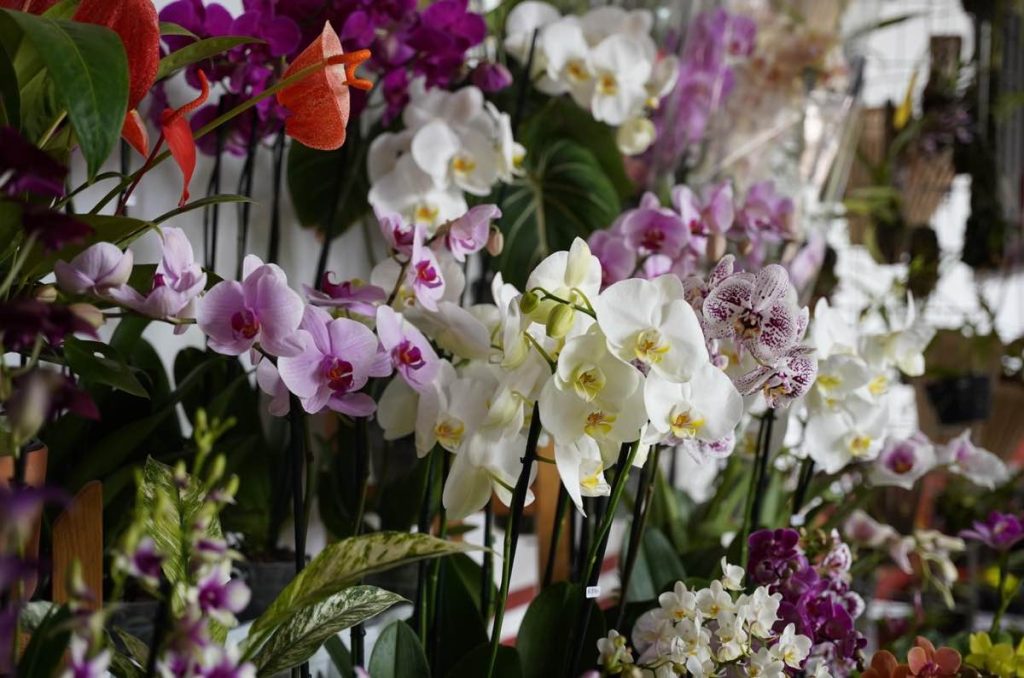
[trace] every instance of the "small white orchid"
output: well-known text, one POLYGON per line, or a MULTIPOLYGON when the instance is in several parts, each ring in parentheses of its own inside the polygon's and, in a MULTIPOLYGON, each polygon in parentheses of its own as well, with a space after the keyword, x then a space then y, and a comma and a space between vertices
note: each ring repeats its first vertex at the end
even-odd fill
POLYGON ((795 625, 791 623, 786 626, 775 645, 771 649, 774 656, 781 660, 790 668, 799 669, 804 660, 810 652, 811 640, 805 636, 796 633, 795 625))
MULTIPOLYGON (((591 253, 589 246, 581 238, 576 238, 568 251, 555 252, 544 259, 533 271, 528 278, 526 287, 527 293, 539 289, 560 299, 573 303, 591 303, 597 298, 601 287, 602 271, 599 259, 591 253)), ((534 322, 545 323, 551 311, 560 302, 549 299, 541 299, 535 308, 529 313, 534 322)))
POLYGON ((653 371, 645 381, 644 398, 651 423, 648 432, 647 442, 668 442, 695 439, 707 442, 722 440, 732 434, 743 414, 743 399, 727 375, 708 361, 695 370, 690 381, 683 383, 668 380, 653 371))
POLYGON ((720 564, 722 572, 722 584, 727 590, 734 591, 742 591, 744 588, 743 581, 745 574, 744 568, 736 565, 729 564, 725 556, 723 556, 720 564))

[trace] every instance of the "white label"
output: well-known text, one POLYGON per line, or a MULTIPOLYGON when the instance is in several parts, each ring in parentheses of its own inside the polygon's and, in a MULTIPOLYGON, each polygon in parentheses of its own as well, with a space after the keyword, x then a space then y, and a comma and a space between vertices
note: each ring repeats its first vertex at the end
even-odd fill
POLYGON ((601 593, 601 586, 588 586, 585 591, 585 595, 587 599, 591 599, 598 598, 601 593))

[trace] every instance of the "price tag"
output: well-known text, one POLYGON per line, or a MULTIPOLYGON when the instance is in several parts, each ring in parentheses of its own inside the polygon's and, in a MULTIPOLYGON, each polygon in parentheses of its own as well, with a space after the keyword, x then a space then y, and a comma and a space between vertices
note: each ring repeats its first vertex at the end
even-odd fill
POLYGON ((601 586, 588 586, 585 591, 585 595, 587 599, 594 599, 599 597, 601 593, 601 586))

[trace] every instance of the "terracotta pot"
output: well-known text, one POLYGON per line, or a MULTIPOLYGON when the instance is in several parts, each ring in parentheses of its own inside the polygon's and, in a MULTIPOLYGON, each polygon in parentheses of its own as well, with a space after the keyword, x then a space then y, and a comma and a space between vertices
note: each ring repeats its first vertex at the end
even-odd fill
MULTIPOLYGON (((32 487, 41 487, 45 484, 48 458, 48 448, 40 442, 36 446, 32 447, 25 452, 24 483, 32 487)), ((38 559, 42 516, 41 512, 36 518, 33 533, 26 545, 25 554, 28 561, 34 561, 38 559)), ((8 488, 14 477, 15 466, 13 457, 9 456, 0 457, 0 487, 8 488)), ((37 575, 33 575, 27 580, 24 592, 24 600, 30 600, 35 591, 37 583, 37 575)))

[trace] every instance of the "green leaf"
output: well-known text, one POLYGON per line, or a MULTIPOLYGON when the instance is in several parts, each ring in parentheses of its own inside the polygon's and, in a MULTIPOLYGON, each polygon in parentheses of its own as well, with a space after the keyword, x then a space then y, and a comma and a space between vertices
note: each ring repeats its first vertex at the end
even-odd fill
POLYGON ((255 201, 248 197, 242 195, 230 194, 220 194, 218 195, 208 196, 195 200, 180 207, 171 210, 153 219, 152 224, 159 224, 170 219, 193 210, 207 207, 211 205, 225 203, 251 203, 255 201))
POLYGON ((137 637, 120 628, 115 627, 113 632, 124 647, 127 652, 126 659, 133 665, 139 667, 144 667, 148 664, 149 648, 147 644, 137 637))
POLYGON ((65 341, 63 350, 66 362, 73 372, 89 383, 108 385, 138 397, 147 398, 149 394, 138 380, 129 366, 117 350, 102 342, 82 340, 75 337, 68 337, 65 341))
POLYGON ((164 79, 184 67, 220 54, 236 46, 249 43, 263 43, 259 38, 240 36, 220 36, 218 37, 199 40, 169 54, 160 60, 157 73, 157 80, 164 79))
POLYGON ((472 549, 468 545, 449 542, 424 534, 414 533, 380 532, 341 540, 326 547, 281 593, 262 615, 252 625, 250 635, 254 645, 263 641, 261 637, 296 614, 304 608, 317 603, 338 592, 355 584, 366 576, 398 566, 472 549))
POLYGON ((414 631, 404 621, 396 620, 385 628, 375 643, 368 667, 369 674, 375 678, 422 678, 431 675, 424 651, 414 631))
POLYGON ((189 37, 198 40, 198 36, 177 23, 169 22, 159 22, 160 36, 176 36, 189 37))
POLYGON ((343 678, 347 678, 353 674, 353 668, 351 655, 341 640, 337 636, 333 636, 324 642, 324 647, 330 657, 333 664, 338 674, 343 678))
MULTIPOLYGON (((561 582, 544 589, 531 603, 523 619, 517 638, 517 645, 522 661, 524 678, 560 678, 575 646, 571 637, 583 599, 583 590, 580 585, 561 582)), ((580 657, 581 664, 567 675, 578 676, 593 665, 596 655, 596 641, 605 634, 605 624, 602 612, 594 600, 586 600, 585 604, 591 606, 590 617, 586 636, 581 643, 584 649, 580 657)))
POLYGON ((469 588, 454 566, 454 557, 468 557, 459 554, 439 563, 440 569, 436 601, 439 623, 433 632, 439 635, 436 664, 440 675, 444 675, 478 645, 487 641, 488 635, 476 601, 471 591, 479 591, 480 582, 479 575, 469 588))
POLYGON ((573 141, 559 140, 527 156, 527 175, 510 193, 502 205, 503 215, 500 223, 505 239, 504 250, 496 263, 506 280, 520 287, 524 286, 528 274, 543 258, 556 251, 568 249, 576 237, 585 239, 594 231, 609 226, 621 211, 618 193, 589 149, 573 141))
POLYGON ((17 129, 21 127, 21 99, 17 76, 13 62, 13 53, 6 51, 10 48, 0 42, 0 124, 8 125, 17 129))
POLYGON ((120 38, 108 28, 91 24, 41 17, 9 10, 0 10, 5 16, 22 30, 26 38, 35 48, 46 67, 57 94, 65 109, 86 160, 89 176, 93 177, 117 145, 127 108, 128 90, 128 68, 126 55, 120 38))
POLYGON ((673 586, 675 582, 683 580, 686 576, 685 568, 671 543, 661 530, 649 525, 643 537, 627 593, 627 600, 648 600, 653 599, 673 586))
POLYGON ((55 675, 70 641, 70 624, 71 614, 66 606, 53 606, 37 626, 20 658, 14 675, 25 676, 50 676, 55 675))
POLYGON ((267 641, 252 658, 260 674, 272 675, 298 665, 310 658, 324 642, 341 631, 371 618, 400 602, 406 602, 404 598, 394 593, 372 586, 355 586, 346 589, 318 603, 304 609, 276 629, 267 641))
POLYGON ((332 234, 337 237, 370 210, 366 199, 369 189, 364 160, 366 144, 352 143, 358 140, 358 131, 355 125, 349 129, 350 139, 337 151, 322 151, 308 148, 297 142, 291 143, 288 150, 287 167, 288 188, 297 217, 302 225, 326 231, 333 218, 332 234), (352 150, 361 147, 361 151, 352 150))
MULTIPOLYGON (((487 675, 490 656, 490 643, 483 643, 475 648, 469 653, 447 674, 447 678, 476 678, 487 675)), ((494 667, 493 678, 523 678, 520 655, 516 648, 505 646, 499 646, 494 667)))

